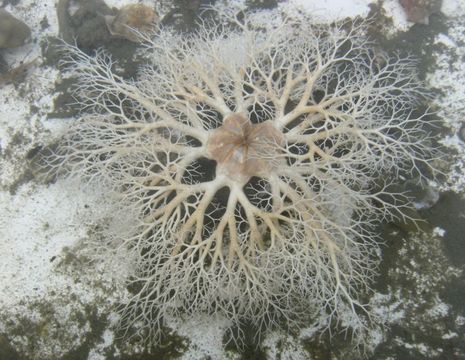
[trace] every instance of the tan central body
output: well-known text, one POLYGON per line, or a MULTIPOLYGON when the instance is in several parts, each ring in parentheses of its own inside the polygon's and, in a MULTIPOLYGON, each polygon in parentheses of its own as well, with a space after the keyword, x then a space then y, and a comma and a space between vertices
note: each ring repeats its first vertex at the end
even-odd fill
POLYGON ((277 157, 283 144, 283 135, 274 126, 271 121, 266 121, 258 124, 254 124, 240 114, 232 114, 224 119, 223 125, 213 131, 210 136, 207 145, 208 152, 211 158, 217 162, 217 175, 226 175, 234 181, 244 184, 253 176, 262 176, 267 174, 277 162, 277 157))

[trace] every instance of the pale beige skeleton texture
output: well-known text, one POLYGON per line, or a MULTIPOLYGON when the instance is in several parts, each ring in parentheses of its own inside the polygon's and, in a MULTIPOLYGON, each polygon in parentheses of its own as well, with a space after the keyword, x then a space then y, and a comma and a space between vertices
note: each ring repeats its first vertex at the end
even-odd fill
POLYGON ((245 321, 266 329, 284 323, 301 326, 320 321, 330 327, 332 318, 360 333, 369 325, 370 309, 360 300, 376 273, 379 246, 373 229, 380 220, 400 216, 407 205, 400 194, 390 194, 386 187, 403 171, 414 172, 430 158, 428 133, 423 130, 423 116, 411 115, 424 91, 417 81, 411 60, 374 54, 364 34, 364 25, 316 25, 305 15, 282 16, 277 13, 266 14, 274 20, 268 24, 259 23, 260 16, 251 15, 240 21, 232 14, 218 13, 218 25, 204 24, 191 36, 162 29, 144 45, 148 64, 140 69, 137 79, 127 81, 114 73, 112 60, 101 50, 91 58, 70 45, 70 69, 78 76, 77 98, 89 113, 74 123, 49 161, 62 171, 104 184, 134 218, 130 236, 121 239, 109 228, 104 235, 113 241, 102 242, 102 248, 117 245, 136 258, 135 270, 128 282, 137 290, 122 311, 122 324, 128 328, 136 324, 142 337, 158 340, 163 317, 200 313, 219 314, 239 325, 245 321))

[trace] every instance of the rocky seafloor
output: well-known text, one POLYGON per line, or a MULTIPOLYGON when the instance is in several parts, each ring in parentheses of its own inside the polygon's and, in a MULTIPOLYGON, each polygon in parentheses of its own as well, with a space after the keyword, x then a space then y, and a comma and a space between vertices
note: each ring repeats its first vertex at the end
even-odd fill
MULTIPOLYGON (((358 359, 362 356, 375 359, 465 359, 465 131, 465 6, 460 0, 426 1, 418 14, 413 6, 403 8, 397 0, 295 1, 296 5, 309 7, 316 15, 329 21, 357 16, 371 19, 370 33, 376 44, 384 50, 412 54, 417 58, 420 75, 436 95, 430 106, 446 125, 439 140, 448 150, 449 167, 445 176, 421 189, 413 188, 418 217, 424 220, 419 230, 409 224, 391 223, 381 226, 384 242, 380 274, 373 285, 375 293, 369 301, 385 324, 367 335, 366 355, 361 355, 351 344, 350 334, 326 333, 310 328, 298 332, 283 330, 268 333, 258 341, 249 341, 241 348, 225 342, 224 333, 229 324, 227 319, 207 317, 186 319, 167 319, 168 334, 158 347, 147 348, 138 343, 121 340, 114 328, 117 317, 114 307, 128 295, 127 289, 116 286, 114 278, 124 277, 128 259, 103 259, 99 262, 89 261, 87 244, 98 237, 98 227, 105 223, 103 204, 104 189, 83 189, 75 180, 46 181, 38 175, 33 163, 34 156, 65 129, 70 118, 78 115, 78 109, 72 106, 68 90, 70 81, 58 66, 60 56, 53 50, 58 38, 80 36, 83 46, 90 48, 106 46, 128 74, 134 73, 138 63, 137 45, 120 38, 115 39, 105 29, 100 13, 128 4, 130 0, 97 1, 5 0, 1 7, 28 25, 31 31, 30 39, 18 47, 0 46, 0 220, 0 359, 329 359, 358 359), (81 11, 82 16, 69 16, 69 7, 75 12, 81 11)), ((157 3, 157 9, 170 25, 185 31, 194 24, 203 1, 178 0, 157 3)), ((246 1, 250 8, 288 6, 288 1, 246 1)), ((218 0, 213 6, 228 6, 228 2, 218 0)))

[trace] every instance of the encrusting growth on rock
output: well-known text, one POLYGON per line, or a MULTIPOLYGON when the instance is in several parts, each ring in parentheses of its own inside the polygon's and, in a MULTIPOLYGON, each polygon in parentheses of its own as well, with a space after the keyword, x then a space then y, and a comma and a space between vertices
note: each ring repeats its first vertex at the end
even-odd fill
POLYGON ((140 42, 143 38, 144 35, 152 33, 155 27, 155 24, 158 19, 157 15, 153 9, 143 4, 130 4, 122 7, 115 16, 106 14, 105 19, 108 29, 112 35, 124 38, 133 42, 140 42))
POLYGON ((249 14, 239 21, 232 11, 217 14, 217 24, 204 23, 194 35, 178 34, 162 27, 145 45, 147 65, 140 69, 137 79, 125 80, 112 71, 113 60, 100 49, 92 58, 73 46, 67 46, 69 67, 77 77, 76 97, 88 113, 74 123, 47 160, 52 170, 104 185, 115 198, 115 209, 122 208, 123 217, 133 216, 132 227, 124 237, 110 226, 105 229, 101 248, 129 252, 135 260, 133 272, 127 281, 135 293, 122 310, 121 326, 131 334, 137 324, 138 334, 151 341, 158 341, 164 317, 203 313, 222 315, 237 325, 247 322, 261 329, 272 328, 284 322, 291 326, 309 326, 314 322, 332 326, 332 320, 360 335, 377 320, 368 305, 361 300, 376 273, 380 246, 374 229, 380 220, 403 216, 402 210, 410 205, 402 194, 391 194, 387 188, 400 174, 419 173, 419 165, 427 169, 434 154, 424 123, 425 115, 415 116, 412 111, 425 96, 410 59, 392 58, 379 62, 365 36, 363 24, 317 25, 304 14, 287 17, 271 11, 265 15, 271 20, 265 24, 263 14, 249 14))

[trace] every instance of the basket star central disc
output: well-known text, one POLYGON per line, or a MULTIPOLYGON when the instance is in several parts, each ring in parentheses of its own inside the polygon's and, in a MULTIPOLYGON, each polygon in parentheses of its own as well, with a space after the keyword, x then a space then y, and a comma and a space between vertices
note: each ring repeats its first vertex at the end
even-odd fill
POLYGON ((253 124, 250 120, 239 114, 231 114, 224 119, 223 124, 211 133, 207 145, 207 150, 211 158, 217 162, 217 175, 224 175, 236 182, 244 184, 253 176, 260 176, 268 174, 273 169, 277 156, 282 148, 284 142, 284 138, 280 131, 274 127, 271 121, 267 121, 257 124, 253 124))

